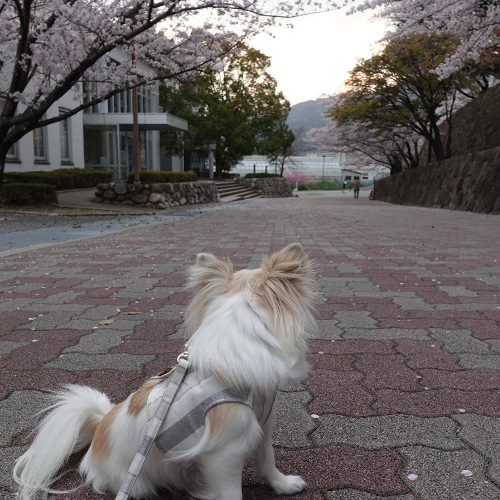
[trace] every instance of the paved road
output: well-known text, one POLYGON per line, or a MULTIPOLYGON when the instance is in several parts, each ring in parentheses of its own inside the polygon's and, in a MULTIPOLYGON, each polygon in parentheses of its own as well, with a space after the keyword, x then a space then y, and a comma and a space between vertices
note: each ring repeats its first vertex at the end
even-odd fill
MULTIPOLYGON (((251 201, 185 217, 165 220, 34 249, 21 249, 0 254, 0 370, 0 498, 12 498, 11 468, 13 459, 25 449, 34 420, 33 415, 46 404, 46 391, 66 382, 89 384, 110 394, 114 402, 123 399, 147 377, 172 364, 183 344, 182 318, 189 296, 183 289, 186 268, 200 250, 233 259, 236 268, 258 266, 260 255, 299 240, 317 263, 317 284, 321 295, 316 314, 320 329, 310 342, 311 376, 302 384, 283 387, 279 394, 282 405, 274 438, 278 465, 287 473, 299 473, 308 481, 308 489, 297 498, 309 500, 414 500, 500 500, 500 217, 393 205, 338 195, 331 197, 316 195, 299 198, 251 201), (98 326, 103 319, 114 319, 110 325, 98 326)), ((281 498, 256 481, 249 467, 244 474, 244 499, 259 500, 281 498)), ((64 496, 65 500, 112 499, 84 489, 64 496)), ((78 483, 72 472, 57 485, 62 488, 78 483)))
POLYGON ((89 237, 101 234, 109 235, 113 232, 136 226, 145 226, 162 222, 178 220, 182 217, 192 216, 200 211, 194 211, 172 215, 167 212, 149 215, 139 214, 104 214, 97 216, 87 215, 27 214, 0 212, 0 252, 15 251, 28 248, 39 248, 56 243, 89 237))

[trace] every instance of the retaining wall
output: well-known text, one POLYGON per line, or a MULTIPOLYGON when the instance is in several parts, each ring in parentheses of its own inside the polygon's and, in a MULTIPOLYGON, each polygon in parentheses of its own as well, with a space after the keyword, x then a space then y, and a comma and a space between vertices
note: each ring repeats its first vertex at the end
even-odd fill
POLYGON ((453 158, 437 163, 432 163, 420 166, 416 169, 384 178, 375 183, 373 193, 374 199, 381 201, 405 205, 411 205, 486 213, 500 214, 500 146, 489 150, 471 153, 453 158))
POLYGON ((162 209, 189 204, 201 204, 221 201, 218 192, 214 183, 209 181, 196 181, 198 182, 176 183, 134 184, 128 184, 123 182, 119 182, 106 184, 102 183, 97 185, 95 194, 97 202, 120 205, 137 206, 141 206, 158 209, 162 209))
POLYGON ((293 195, 291 187, 284 178, 236 178, 235 181, 258 192, 262 197, 269 198, 292 197, 293 195))

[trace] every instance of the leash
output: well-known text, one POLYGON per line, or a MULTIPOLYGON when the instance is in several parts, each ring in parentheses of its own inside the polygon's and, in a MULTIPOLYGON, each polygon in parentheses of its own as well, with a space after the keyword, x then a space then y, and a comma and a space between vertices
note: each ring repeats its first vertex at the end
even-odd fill
POLYGON ((127 500, 152 446, 165 417, 185 375, 189 364, 188 358, 189 354, 189 349, 178 356, 177 361, 178 363, 174 370, 170 381, 165 389, 161 400, 153 417, 148 424, 146 434, 130 466, 126 476, 114 500, 127 500))

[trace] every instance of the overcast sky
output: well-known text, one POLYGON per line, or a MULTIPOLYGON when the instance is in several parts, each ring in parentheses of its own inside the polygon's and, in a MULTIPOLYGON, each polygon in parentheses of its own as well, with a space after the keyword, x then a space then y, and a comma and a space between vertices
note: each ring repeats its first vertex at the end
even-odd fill
POLYGON ((272 62, 269 72, 278 82, 278 87, 292 104, 318 98, 323 95, 335 93, 346 79, 349 71, 356 63, 356 59, 369 57, 372 49, 376 48, 376 42, 381 39, 384 33, 384 24, 380 21, 371 21, 369 12, 347 16, 343 10, 302 17, 294 20, 292 29, 278 28, 274 30, 275 39, 265 35, 260 35, 253 40, 251 45, 271 57, 272 62))

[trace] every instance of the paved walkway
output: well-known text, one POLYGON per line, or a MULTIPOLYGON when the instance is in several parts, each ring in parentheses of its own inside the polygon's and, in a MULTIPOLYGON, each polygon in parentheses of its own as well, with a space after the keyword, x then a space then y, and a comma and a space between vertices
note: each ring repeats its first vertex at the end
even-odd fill
MULTIPOLYGON (((317 263, 317 284, 322 297, 317 309, 320 331, 310 342, 311 376, 304 384, 283 387, 279 395, 282 405, 274 438, 278 465, 286 472, 302 474, 309 488, 296 498, 304 500, 415 500, 500 500, 500 218, 495 216, 390 205, 338 193, 334 196, 311 195, 288 199, 251 201, 193 215, 67 242, 0 255, 0 368, 0 499, 11 499, 14 486, 10 478, 13 460, 26 448, 36 412, 46 405, 46 391, 67 382, 89 384, 108 393, 115 402, 123 399, 147 377, 172 364, 183 345, 182 318, 190 295, 183 290, 186 269, 199 251, 233 259, 236 268, 257 266, 260 255, 299 240, 317 263)), ((259 500, 282 498, 256 482, 249 467, 244 476, 244 499, 259 500)), ((85 489, 63 496, 64 500, 112 500, 85 489)), ((57 486, 65 489, 79 483, 74 473, 69 473, 57 486)))

